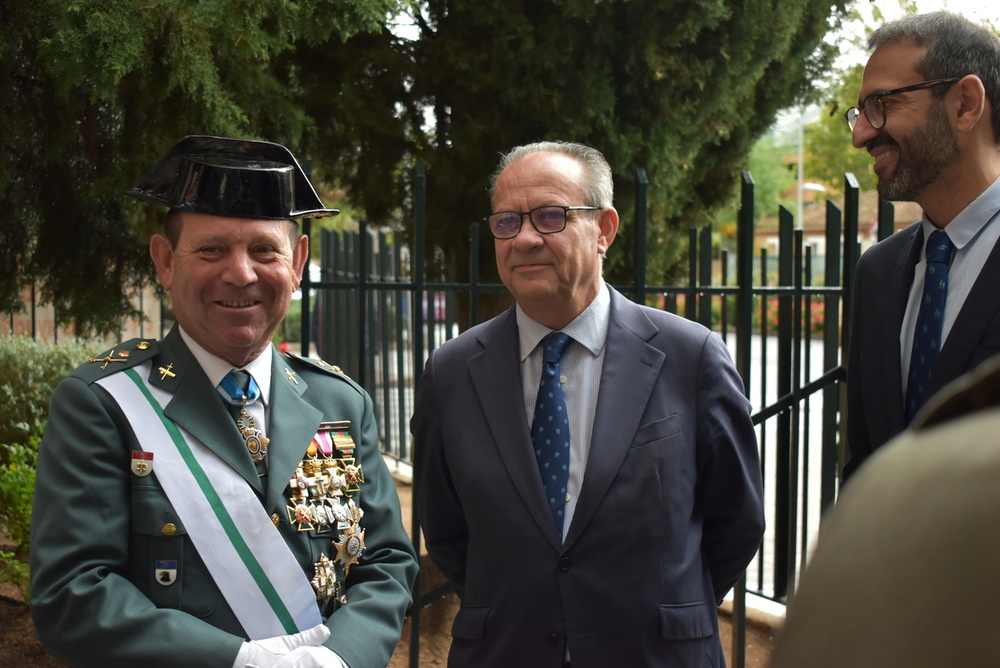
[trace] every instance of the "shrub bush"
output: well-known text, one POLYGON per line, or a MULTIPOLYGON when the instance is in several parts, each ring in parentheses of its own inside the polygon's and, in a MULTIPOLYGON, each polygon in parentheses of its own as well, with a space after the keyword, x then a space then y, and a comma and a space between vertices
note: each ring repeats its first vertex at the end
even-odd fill
POLYGON ((30 518, 37 454, 37 439, 32 438, 30 445, 14 445, 0 444, 0 455, 7 463, 0 463, 0 531, 2 542, 11 547, 12 551, 0 550, 0 581, 11 583, 26 596, 28 590, 29 570, 27 561, 30 536, 30 518))
POLYGON ((27 444, 30 436, 41 436, 47 417, 49 400, 56 385, 76 367, 99 351, 100 344, 71 341, 55 344, 35 340, 26 337, 0 338, 0 443, 10 444, 15 443, 27 444))
POLYGON ((49 401, 55 386, 77 366, 97 352, 99 344, 74 341, 53 344, 22 337, 0 339, 0 479, 0 580, 15 585, 27 598, 28 584, 28 548, 30 537, 30 517, 38 447, 47 418, 49 401))

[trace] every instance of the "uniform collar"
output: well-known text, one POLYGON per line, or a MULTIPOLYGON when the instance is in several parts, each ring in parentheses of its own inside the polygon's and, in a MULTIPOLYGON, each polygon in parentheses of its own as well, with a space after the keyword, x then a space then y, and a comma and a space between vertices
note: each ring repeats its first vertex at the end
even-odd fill
MULTIPOLYGON (((209 352, 192 338, 182 327, 178 326, 182 338, 214 387, 234 368, 231 364, 209 352)), ((261 390, 261 398, 265 406, 269 405, 271 386, 272 359, 273 347, 269 344, 260 355, 241 369, 251 374, 261 390)))

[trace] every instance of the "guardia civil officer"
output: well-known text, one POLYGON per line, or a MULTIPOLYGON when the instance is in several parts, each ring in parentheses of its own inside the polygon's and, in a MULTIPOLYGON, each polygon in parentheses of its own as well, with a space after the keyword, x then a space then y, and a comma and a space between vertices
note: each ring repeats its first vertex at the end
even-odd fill
POLYGON ((149 250, 162 285, 170 296, 176 324, 163 340, 135 339, 111 347, 85 363, 55 389, 38 461, 31 547, 31 609, 39 638, 52 653, 75 666, 296 667, 328 666, 385 667, 398 641, 417 567, 411 543, 402 527, 395 486, 379 454, 372 402, 363 389, 330 364, 277 352, 270 340, 285 315, 308 257, 308 242, 293 219, 337 214, 323 205, 291 152, 275 143, 204 136, 185 136, 130 194, 168 208, 163 234, 153 235, 149 250))

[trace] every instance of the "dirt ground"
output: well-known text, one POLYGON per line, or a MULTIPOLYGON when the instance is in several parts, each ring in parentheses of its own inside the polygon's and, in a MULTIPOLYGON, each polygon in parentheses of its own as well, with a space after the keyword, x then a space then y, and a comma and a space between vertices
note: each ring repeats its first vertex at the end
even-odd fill
POLYGON ((0 583, 0 666, 15 668, 56 668, 68 665, 57 660, 46 652, 37 639, 27 606, 19 600, 20 595, 14 587, 5 583, 0 583))
MULTIPOLYGON (((64 668, 68 665, 50 656, 38 642, 27 606, 21 600, 20 593, 10 584, 0 583, 0 666, 14 668, 64 668)), ((425 668, 443 668, 447 662, 447 655, 450 644, 450 625, 458 606, 457 598, 452 594, 423 610, 420 619, 420 667, 425 668)), ((773 640, 773 620, 763 617, 759 619, 752 617, 748 621, 746 651, 746 668, 766 668, 770 657, 773 640)), ((409 617, 405 623, 401 641, 387 668, 409 668, 410 622, 409 617)), ((731 667, 731 620, 728 606, 724 605, 720 612, 720 629, 728 663, 731 667)), ((423 558, 422 589, 430 590, 441 581, 436 569, 423 558)), ((409 530, 410 518, 410 486, 404 483, 398 483, 404 522, 409 530)))

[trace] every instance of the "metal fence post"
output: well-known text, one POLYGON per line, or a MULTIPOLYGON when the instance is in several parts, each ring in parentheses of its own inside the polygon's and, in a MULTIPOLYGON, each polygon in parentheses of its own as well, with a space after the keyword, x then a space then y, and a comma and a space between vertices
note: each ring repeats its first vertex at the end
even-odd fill
MULTIPOLYGON (((749 171, 742 171, 741 176, 741 195, 737 229, 737 262, 736 277, 738 289, 736 299, 736 366, 744 384, 744 393, 749 397, 751 378, 752 307, 753 294, 752 290, 754 230, 754 184, 749 171)), ((747 577, 745 571, 735 585, 733 595, 733 622, 731 651, 734 668, 744 668, 746 659, 746 603, 747 577)))
MULTIPOLYGON (((413 273, 414 286, 412 294, 414 333, 413 341, 414 373, 414 387, 419 379, 424 366, 424 330, 423 297, 425 289, 426 269, 426 173, 423 162, 417 162, 414 168, 413 185, 414 252, 413 273)), ((422 605, 421 594, 421 578, 419 571, 414 582, 412 594, 410 648, 409 664, 411 668, 419 668, 420 650, 420 621, 422 605)), ((418 476, 414 474, 412 488, 413 501, 411 512, 411 538, 418 560, 421 560, 422 546, 418 509, 415 501, 418 497, 418 490, 421 482, 418 476)), ((414 448, 412 452, 414 463, 421 454, 414 448)))
POLYGON ((646 260, 647 228, 647 201, 648 179, 644 169, 636 168, 636 183, 634 213, 634 270, 633 283, 634 297, 637 303, 646 305, 646 276, 647 264, 646 260))

